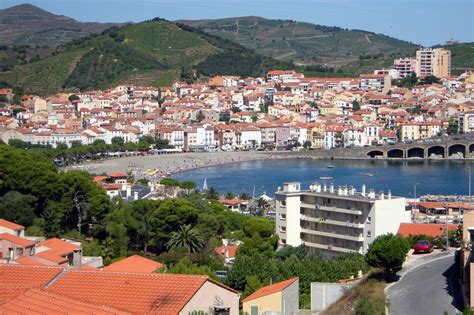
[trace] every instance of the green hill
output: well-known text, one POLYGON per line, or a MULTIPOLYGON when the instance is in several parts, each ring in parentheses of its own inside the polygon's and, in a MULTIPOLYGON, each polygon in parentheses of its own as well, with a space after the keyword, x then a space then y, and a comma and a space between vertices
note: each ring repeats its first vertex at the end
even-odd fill
POLYGON ((350 30, 337 27, 331 27, 302 22, 283 20, 272 20, 259 17, 238 17, 214 20, 188 20, 180 22, 232 41, 236 42, 248 48, 254 49, 259 53, 281 60, 293 61, 299 64, 316 64, 330 66, 339 66, 349 64, 357 60, 361 56, 374 55, 393 56, 398 55, 402 56, 413 54, 417 46, 411 43, 380 34, 358 30, 350 30))
POLYGON ((232 74, 244 76, 258 76, 273 68, 292 68, 293 64, 275 60, 258 54, 235 43, 205 33, 192 27, 172 23, 158 18, 151 21, 110 28, 98 35, 94 34, 75 40, 59 47, 48 57, 38 58, 15 65, 11 70, 0 72, 0 80, 14 86, 23 87, 25 93, 48 95, 64 89, 74 90, 103 89, 121 83, 129 83, 145 85, 170 85, 177 77, 191 81, 200 76, 210 76, 222 74, 232 74))
POLYGON ((71 40, 87 36, 92 33, 99 33, 112 26, 119 24, 105 23, 89 23, 79 22, 71 18, 60 15, 56 15, 30 4, 23 4, 0 10, 0 43, 5 45, 56 46, 69 42, 71 40))
POLYGON ((473 72, 474 68, 474 41, 469 43, 461 43, 445 46, 445 48, 451 51, 452 61, 452 69, 453 73, 460 73, 468 70, 473 72))

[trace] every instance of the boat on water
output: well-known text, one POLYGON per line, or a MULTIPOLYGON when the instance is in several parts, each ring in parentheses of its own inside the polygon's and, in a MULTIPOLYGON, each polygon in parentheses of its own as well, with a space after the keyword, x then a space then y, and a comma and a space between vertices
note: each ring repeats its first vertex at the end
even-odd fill
POLYGON ((321 175, 320 180, 333 180, 333 177, 329 176, 322 176, 321 175))
POLYGON ((327 165, 326 168, 331 169, 335 168, 334 167, 334 165, 327 165))
POLYGON ((372 177, 374 175, 371 173, 366 173, 366 176, 372 177))

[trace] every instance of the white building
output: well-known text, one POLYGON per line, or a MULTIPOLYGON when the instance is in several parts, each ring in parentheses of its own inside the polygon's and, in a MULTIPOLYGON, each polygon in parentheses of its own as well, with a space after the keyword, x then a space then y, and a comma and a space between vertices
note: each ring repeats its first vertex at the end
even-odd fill
POLYGON ((395 59, 394 62, 393 68, 398 71, 399 77, 400 78, 404 78, 411 75, 411 73, 415 72, 416 70, 416 59, 412 58, 401 58, 399 59, 395 59))
POLYGON ((353 147, 351 146, 361 147, 367 144, 367 140, 366 135, 363 128, 349 128, 345 130, 344 130, 343 134, 344 142, 344 147, 353 147))
POLYGON ((283 191, 279 189, 275 194, 276 206, 276 232, 279 236, 281 245, 299 246, 304 245, 313 253, 320 252, 324 255, 331 257, 339 254, 354 252, 365 253, 374 239, 381 235, 389 233, 397 233, 400 223, 406 223, 411 222, 411 212, 407 210, 405 197, 393 197, 389 191, 386 195, 382 190, 378 195, 372 189, 367 193, 364 185, 361 192, 357 192, 354 187, 340 186, 336 189, 331 183, 328 187, 317 183, 310 186, 310 190, 301 190, 299 182, 284 183, 283 191))

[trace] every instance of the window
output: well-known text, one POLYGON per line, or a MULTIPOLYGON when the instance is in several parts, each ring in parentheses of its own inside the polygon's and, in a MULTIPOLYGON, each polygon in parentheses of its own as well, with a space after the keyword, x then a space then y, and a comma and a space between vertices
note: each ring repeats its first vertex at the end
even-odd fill
POLYGON ((367 231, 367 237, 371 237, 371 231, 367 231))
POLYGON ((230 315, 230 308, 228 307, 214 307, 214 315, 230 315))
POLYGON ((251 315, 258 315, 258 306, 251 306, 251 315))
POLYGON ((284 214, 280 213, 279 218, 280 216, 280 220, 286 220, 286 214, 284 214))
POLYGON ((367 223, 370 224, 371 224, 372 221, 370 216, 368 216, 367 219, 367 223))

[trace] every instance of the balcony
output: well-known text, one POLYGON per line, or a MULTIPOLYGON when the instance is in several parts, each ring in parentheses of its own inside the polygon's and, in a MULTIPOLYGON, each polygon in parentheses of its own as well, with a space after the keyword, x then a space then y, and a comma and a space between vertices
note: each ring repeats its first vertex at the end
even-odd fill
POLYGON ((360 215, 362 215, 362 211, 361 210, 353 209, 348 209, 335 207, 327 206, 319 206, 319 210, 335 212, 351 214, 360 215))
POLYGON ((304 221, 313 222, 317 223, 334 225, 348 227, 361 229, 365 228, 363 223, 352 222, 333 220, 329 219, 321 217, 322 218, 317 218, 305 216, 301 218, 304 221))
POLYGON ((340 247, 329 245, 314 243, 305 241, 304 244, 305 245, 309 247, 311 247, 326 250, 330 250, 343 253, 350 253, 357 252, 362 253, 361 249, 358 250, 354 249, 340 247))
POLYGON ((349 240, 359 242, 363 242, 364 240, 363 234, 359 234, 358 236, 353 236, 344 234, 340 234, 335 232, 327 232, 312 230, 310 230, 302 228, 300 232, 310 234, 316 235, 334 238, 349 240))

